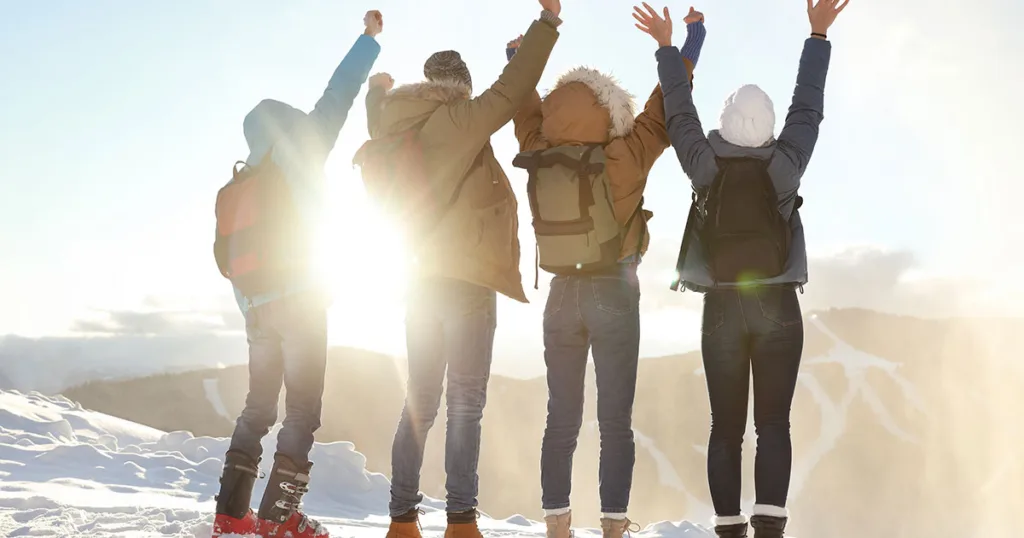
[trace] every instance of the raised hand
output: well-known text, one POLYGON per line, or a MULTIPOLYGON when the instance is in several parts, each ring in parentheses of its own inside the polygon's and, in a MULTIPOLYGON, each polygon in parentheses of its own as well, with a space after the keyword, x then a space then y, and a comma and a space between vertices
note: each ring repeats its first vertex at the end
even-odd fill
POLYGON ((691 5, 688 15, 684 19, 684 23, 689 24, 694 23, 699 21, 704 22, 704 15, 701 11, 696 11, 691 5))
POLYGON ((672 21, 668 7, 663 9, 664 17, 659 16, 655 10, 648 4, 644 1, 643 5, 645 9, 635 6, 633 16, 639 22, 636 27, 654 38, 658 43, 660 47, 671 46, 673 28, 672 21))
POLYGON ((365 29, 364 34, 369 36, 374 37, 381 33, 383 29, 383 20, 381 12, 376 10, 371 10, 366 13, 364 20, 365 29))
POLYGON ((552 12, 556 16, 560 16, 561 5, 560 0, 539 0, 542 9, 552 12))
POLYGON ((521 45, 524 36, 521 34, 515 39, 507 43, 507 48, 515 50, 521 45))
POLYGON ((813 0, 807 0, 807 10, 812 32, 824 36, 829 28, 834 22, 838 15, 846 6, 850 0, 818 0, 816 6, 813 0))
POLYGON ((377 73, 370 77, 368 82, 370 89, 381 88, 386 92, 390 91, 394 85, 394 79, 387 73, 377 73))

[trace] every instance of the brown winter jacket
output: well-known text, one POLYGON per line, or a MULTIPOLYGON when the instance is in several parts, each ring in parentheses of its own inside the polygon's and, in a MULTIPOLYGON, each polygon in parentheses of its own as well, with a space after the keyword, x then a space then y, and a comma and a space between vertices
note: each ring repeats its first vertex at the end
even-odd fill
POLYGON ((367 96, 368 123, 371 138, 379 138, 404 131, 426 120, 420 132, 427 174, 434 181, 441 199, 448 199, 461 188, 454 204, 428 239, 414 248, 417 276, 453 278, 489 288, 521 302, 528 302, 521 281, 518 233, 517 203, 507 176, 496 159, 489 142, 491 136, 510 121, 525 99, 535 90, 559 34, 551 23, 536 20, 524 36, 519 53, 505 68, 497 82, 476 98, 470 98, 471 88, 456 83, 425 82, 398 87, 385 96, 379 89, 367 96))
MULTIPOLYGON (((647 101, 643 112, 634 118, 632 98, 614 79, 595 70, 578 68, 565 73, 543 101, 535 90, 514 117, 516 136, 520 144, 520 151, 533 151, 568 145, 603 144, 606 158, 606 169, 612 193, 615 219, 624 226, 639 209, 641 218, 635 218, 626 234, 619 260, 645 253, 648 245, 647 222, 654 214, 640 206, 648 175, 656 160, 669 146, 662 90, 658 85, 647 101)), ((693 65, 689 60, 684 60, 692 82, 693 65)))

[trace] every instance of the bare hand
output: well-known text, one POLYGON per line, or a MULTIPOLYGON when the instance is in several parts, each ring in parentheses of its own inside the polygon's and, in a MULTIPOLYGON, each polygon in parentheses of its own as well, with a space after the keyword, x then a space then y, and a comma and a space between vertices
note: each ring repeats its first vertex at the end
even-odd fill
POLYGON ((540 3, 543 9, 552 12, 556 16, 560 16, 561 5, 560 0, 539 0, 540 3))
POLYGON ((813 33, 826 34, 828 29, 834 22, 838 15, 846 6, 850 0, 818 0, 816 6, 813 0, 807 0, 808 12, 809 19, 813 33))
POLYGON ((518 49, 518 48, 521 44, 524 36, 520 35, 515 39, 507 43, 507 48, 512 49, 518 49))
POLYGON ((689 24, 694 23, 699 21, 703 22, 705 20, 702 12, 695 10, 691 5, 688 15, 684 19, 684 23, 689 24))
POLYGON ((372 10, 367 12, 364 18, 365 31, 364 34, 369 36, 374 37, 381 33, 383 29, 383 20, 381 12, 376 10, 372 10))
POLYGON ((663 8, 664 17, 659 16, 651 6, 644 2, 643 5, 645 9, 635 6, 633 16, 639 23, 635 26, 642 31, 652 36, 658 43, 660 47, 671 46, 673 27, 671 18, 668 7, 663 8))
POLYGON ((372 89, 380 87, 386 92, 390 91, 394 85, 394 79, 387 73, 377 73, 370 77, 369 82, 369 87, 372 89))

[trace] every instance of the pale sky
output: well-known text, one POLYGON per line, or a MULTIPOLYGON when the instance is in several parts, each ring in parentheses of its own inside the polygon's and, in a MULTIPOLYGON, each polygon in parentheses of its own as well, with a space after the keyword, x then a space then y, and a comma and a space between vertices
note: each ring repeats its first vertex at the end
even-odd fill
MULTIPOLYGON (((0 164, 0 335, 83 337, 101 326, 108 333, 199 333, 238 328, 242 320, 212 259, 213 200, 235 160, 246 157, 241 119, 261 98, 277 98, 307 111, 321 94, 334 68, 360 33, 365 10, 381 9, 386 21, 375 71, 388 71, 400 84, 421 81, 423 60, 436 49, 459 49, 472 71, 477 94, 495 80, 505 62, 504 44, 527 28, 540 9, 533 0, 479 1, 180 0, 172 3, 52 0, 5 3, 0 26, 0 164)), ((1024 176, 1015 156, 1024 145, 1024 101, 1018 96, 1024 80, 1024 46, 1017 36, 1024 6, 1012 0, 979 0, 970 6, 945 0, 926 3, 853 0, 829 33, 833 48, 821 137, 802 189, 812 271, 804 307, 861 306, 923 314, 1021 311, 1019 198, 1024 195, 1024 176)), ((369 230, 375 219, 349 160, 366 137, 363 89, 326 169, 332 190, 333 240, 325 248, 338 298, 332 313, 332 343, 404 355, 401 253, 385 250, 386 240, 369 230)), ((715 126, 721 104, 730 91, 745 83, 758 83, 774 98, 780 125, 788 107, 802 43, 809 32, 804 0, 738 0, 694 6, 706 12, 708 35, 696 74, 695 99, 707 130, 715 126)), ((689 187, 672 152, 666 152, 652 172, 645 200, 654 213, 652 250, 643 268, 643 355, 663 355, 696 348, 699 332, 699 297, 666 292, 689 200, 689 187)), ((562 34, 540 85, 542 94, 567 69, 583 64, 613 73, 641 104, 657 81, 654 40, 634 28, 630 1, 564 0, 562 34)), ((541 373, 540 316, 547 285, 533 291, 533 241, 526 204, 521 204, 522 269, 532 305, 500 304, 494 371, 518 376, 541 373)), ((493 136, 493 145, 523 201, 525 175, 509 165, 517 147, 509 126, 493 136)), ((670 3, 678 22, 690 4, 670 3)), ((677 22, 676 45, 685 39, 684 24, 677 22)))

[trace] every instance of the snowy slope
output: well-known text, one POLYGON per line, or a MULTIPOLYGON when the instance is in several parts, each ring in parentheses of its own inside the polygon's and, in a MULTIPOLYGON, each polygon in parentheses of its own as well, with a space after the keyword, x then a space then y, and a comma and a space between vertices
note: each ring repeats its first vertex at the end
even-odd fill
MULTIPOLYGON (((194 437, 184 432, 166 433, 101 414, 84 410, 66 398, 0 391, 0 536, 99 537, 209 536, 216 488, 227 439, 194 437)), ((388 522, 386 511, 389 483, 383 475, 365 471, 365 458, 349 443, 316 444, 313 454, 315 479, 306 503, 307 510, 326 524, 334 536, 350 538, 383 538, 388 522)), ((481 519, 485 536, 544 536, 544 525, 516 516, 504 521, 481 519)), ((637 538, 706 538, 714 535, 706 529, 686 522, 677 524, 664 522, 649 526, 637 538)), ((429 500, 423 528, 426 536, 441 536, 444 526, 443 502, 429 500)), ((577 536, 600 536, 599 530, 578 530, 577 536)), ((272 453, 273 435, 264 444, 267 455, 272 453)), ((259 481, 253 498, 259 498, 264 481, 259 481)))

